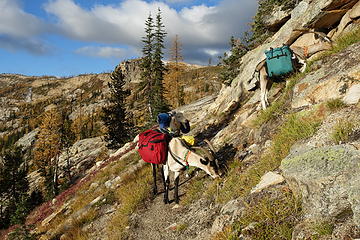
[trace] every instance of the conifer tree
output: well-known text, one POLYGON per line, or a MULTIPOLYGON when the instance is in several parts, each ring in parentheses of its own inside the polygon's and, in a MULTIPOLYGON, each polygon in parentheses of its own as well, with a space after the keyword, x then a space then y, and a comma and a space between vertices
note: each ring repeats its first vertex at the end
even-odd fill
POLYGON ((126 111, 125 104, 125 98, 131 93, 127 90, 124 90, 124 83, 125 85, 124 76, 119 66, 113 72, 111 75, 111 82, 108 83, 110 90, 110 95, 108 99, 108 105, 102 109, 104 114, 102 118, 107 128, 107 133, 105 137, 107 144, 108 148, 113 149, 119 148, 124 144, 130 140, 134 136, 135 128, 131 120, 132 115, 126 111))
POLYGON ((161 12, 158 8, 158 13, 156 17, 155 32, 155 36, 153 64, 154 82, 154 88, 153 90, 155 99, 154 100, 153 108, 154 110, 154 114, 156 117, 158 113, 169 111, 169 107, 165 101, 164 94, 164 85, 163 87, 164 74, 166 70, 165 66, 162 60, 163 56, 163 49, 165 48, 164 43, 164 39, 166 35, 162 21, 161 12))
POLYGON ((249 36, 245 33, 244 37, 241 39, 236 39, 236 38, 232 36, 230 40, 230 48, 231 46, 230 54, 224 53, 224 57, 220 57, 220 65, 223 65, 225 68, 223 72, 221 73, 220 77, 223 81, 224 83, 229 85, 234 78, 239 74, 239 69, 241 62, 241 57, 245 55, 249 50, 249 45, 248 47, 249 42, 248 40, 249 36))
POLYGON ((28 212, 28 207, 27 205, 29 184, 26 177, 27 173, 24 162, 20 147, 6 151, 4 155, 3 160, 3 165, 0 169, 0 229, 8 227, 9 224, 15 224, 22 223, 26 216, 28 212))
POLYGON ((148 100, 147 104, 149 109, 149 120, 154 122, 154 117, 159 113, 168 111, 169 109, 164 97, 164 88, 163 83, 165 68, 165 66, 162 60, 163 56, 164 43, 164 39, 166 35, 162 21, 160 8, 158 9, 158 13, 156 17, 156 21, 154 25, 154 20, 151 16, 151 13, 145 23, 145 32, 146 34, 142 41, 144 45, 142 50, 143 54, 143 58, 141 66, 143 70, 142 75, 142 87, 145 91, 148 100))
POLYGON ((56 108, 44 112, 43 120, 40 126, 40 130, 34 149, 34 161, 35 165, 40 171, 42 175, 45 179, 45 184, 46 194, 48 198, 54 197, 58 192, 58 159, 60 154, 61 148, 61 131, 62 119, 59 113, 56 108))
POLYGON ((143 54, 141 66, 142 70, 141 76, 142 82, 141 87, 144 91, 147 98, 147 102, 146 103, 148 108, 150 121, 153 117, 153 110, 151 104, 153 101, 153 96, 151 90, 154 84, 153 83, 153 79, 152 64, 153 66, 154 35, 153 30, 154 32, 154 21, 150 13, 145 23, 145 35, 142 40, 143 44, 142 52, 143 54))
POLYGON ((74 132, 73 132, 71 128, 72 124, 72 120, 69 117, 70 112, 71 114, 71 109, 63 109, 61 117, 62 119, 62 123, 60 129, 60 133, 61 149, 66 151, 66 164, 63 170, 64 170, 66 178, 66 180, 65 185, 69 185, 72 179, 71 172, 70 170, 72 166, 69 155, 70 155, 69 150, 75 141, 76 137, 74 132))

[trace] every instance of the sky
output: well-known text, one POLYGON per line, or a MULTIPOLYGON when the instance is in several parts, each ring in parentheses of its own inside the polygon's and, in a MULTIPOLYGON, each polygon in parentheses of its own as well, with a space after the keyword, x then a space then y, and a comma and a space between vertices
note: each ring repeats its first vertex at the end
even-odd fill
POLYGON ((182 54, 185 62, 203 65, 208 64, 210 57, 213 63, 229 49, 229 40, 231 36, 240 37, 244 31, 248 30, 257 7, 257 0, 139 0, 0 0, 0 73, 14 73, 35 76, 49 75, 56 76, 71 76, 80 74, 110 72, 122 61, 141 57, 142 44, 141 40, 145 35, 144 31, 146 18, 151 14, 155 16, 160 8, 165 29, 167 33, 165 41, 164 60, 169 57, 169 49, 174 38, 177 34, 182 47, 182 54))

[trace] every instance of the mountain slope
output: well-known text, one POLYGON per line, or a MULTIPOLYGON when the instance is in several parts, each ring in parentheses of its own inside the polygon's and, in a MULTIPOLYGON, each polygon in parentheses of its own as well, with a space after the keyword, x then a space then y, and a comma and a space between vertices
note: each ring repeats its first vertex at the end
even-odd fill
POLYGON ((163 207, 161 195, 151 197, 151 170, 139 157, 129 144, 91 170, 88 176, 52 201, 33 212, 28 219, 29 224, 36 223, 36 232, 41 234, 40 239, 238 239, 352 239, 360 238, 358 190, 358 178, 355 170, 360 161, 359 109, 360 51, 358 20, 360 15, 358 11, 359 1, 302 1, 293 10, 290 17, 275 35, 243 57, 239 76, 233 80, 231 86, 224 86, 218 95, 181 108, 190 120, 193 127, 192 133, 199 141, 209 137, 216 148, 218 159, 227 171, 222 179, 214 181, 203 173, 192 170, 192 179, 182 176, 180 208, 174 208, 175 203, 163 207), (248 92, 246 87, 258 62, 263 59, 263 51, 269 47, 294 42, 301 34, 293 29, 309 26, 326 26, 328 35, 338 32, 341 37, 336 41, 332 50, 312 60, 306 72, 296 74, 283 83, 273 85, 270 94, 271 107, 264 111, 259 111, 259 90, 248 92), (346 25, 355 32, 345 35, 341 23, 348 20, 346 25), (331 11, 337 14, 328 22, 331 11), (346 19, 350 13, 353 18, 346 19))

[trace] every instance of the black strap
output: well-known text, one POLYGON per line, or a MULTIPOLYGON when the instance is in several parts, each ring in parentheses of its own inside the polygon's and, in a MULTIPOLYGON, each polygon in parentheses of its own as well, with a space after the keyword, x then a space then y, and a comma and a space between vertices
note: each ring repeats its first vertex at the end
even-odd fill
POLYGON ((181 158, 177 156, 172 152, 170 148, 168 149, 170 150, 168 150, 173 159, 179 164, 185 168, 186 168, 186 164, 185 166, 183 163, 181 163, 179 159, 181 159, 181 158))

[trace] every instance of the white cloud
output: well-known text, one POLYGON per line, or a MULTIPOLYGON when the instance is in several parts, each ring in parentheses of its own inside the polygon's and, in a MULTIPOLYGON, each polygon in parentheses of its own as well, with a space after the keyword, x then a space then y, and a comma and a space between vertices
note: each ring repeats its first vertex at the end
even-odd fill
MULTIPOLYGON (((45 11, 54 16, 56 22, 46 23, 34 15, 25 12, 21 7, 18 0, 0 0, 0 37, 0 47, 13 50, 22 49, 38 54, 47 52, 49 48, 41 39, 44 34, 54 34, 89 43, 115 44, 127 45, 133 51, 140 52, 142 45, 141 40, 144 35, 144 23, 150 12, 153 16, 157 14, 157 8, 161 9, 163 21, 167 33, 166 46, 170 47, 173 38, 178 34, 182 43, 184 60, 191 62, 197 62, 202 61, 206 63, 209 57, 217 54, 221 55, 228 47, 229 38, 233 35, 240 36, 242 32, 248 28, 248 24, 255 12, 257 5, 257 0, 222 0, 216 6, 196 5, 189 7, 185 7, 180 10, 171 7, 167 4, 186 2, 192 0, 159 0, 155 1, 135 0, 119 0, 117 5, 96 4, 89 9, 82 8, 75 0, 49 0, 44 6, 45 11)), ((76 51, 83 54, 90 53, 94 56, 128 55, 130 53, 123 53, 117 49, 109 47, 100 54, 99 48, 85 47, 76 51)))
POLYGON ((14 52, 20 50, 25 50, 33 54, 38 55, 43 55, 47 54, 51 51, 50 47, 49 47, 41 41, 31 38, 21 38, 3 35, 0 35, 0 47, 14 52))
POLYGON ((121 48, 107 47, 99 47, 87 46, 77 49, 75 52, 78 54, 94 57, 107 58, 126 58, 131 56, 132 52, 133 51, 121 48))
POLYGON ((35 16, 25 12, 21 9, 17 0, 0 0, 0 47, 3 48, 14 51, 21 50, 25 50, 35 54, 45 54, 50 50, 46 43, 45 43, 37 37, 48 30, 48 26, 35 16))
POLYGON ((233 35, 240 36, 242 32, 248 28, 248 24, 255 12, 257 4, 256 0, 223 0, 218 5, 210 7, 203 5, 190 7, 177 11, 161 1, 155 1, 147 2, 143 0, 125 0, 116 5, 96 5, 88 10, 82 8, 71 0, 54 0, 45 5, 45 10, 56 16, 58 20, 57 24, 64 34, 74 39, 90 42, 126 44, 141 50, 141 39, 144 34, 144 23, 149 13, 156 14, 159 6, 162 12, 163 21, 168 34, 167 41, 167 46, 169 46, 173 37, 177 34, 180 36, 184 51, 184 57, 185 61, 193 61, 198 60, 193 53, 195 53, 206 62, 208 57, 211 55, 206 49, 211 49, 220 52, 228 47, 229 38, 233 35))
POLYGON ((210 56, 218 56, 222 53, 217 49, 203 49, 204 53, 208 54, 210 56))
POLYGON ((193 1, 194 0, 165 0, 165 2, 172 4, 181 3, 185 3, 193 1))
POLYGON ((44 31, 45 25, 43 22, 33 15, 24 12, 19 6, 18 1, 14 0, 0 0, 0 8, 1 12, 0 17, 0 33, 19 37, 27 37, 37 35, 44 31))

